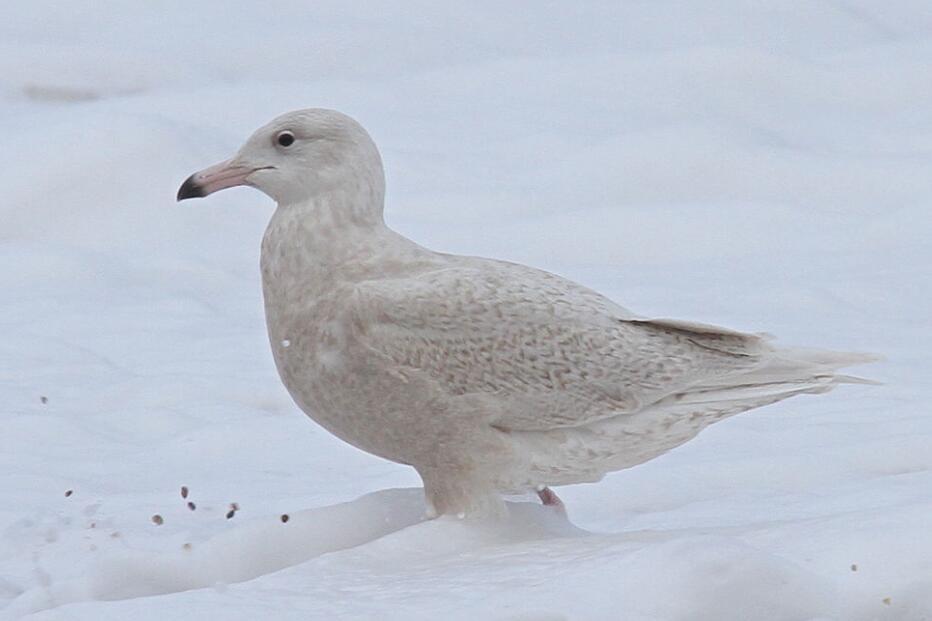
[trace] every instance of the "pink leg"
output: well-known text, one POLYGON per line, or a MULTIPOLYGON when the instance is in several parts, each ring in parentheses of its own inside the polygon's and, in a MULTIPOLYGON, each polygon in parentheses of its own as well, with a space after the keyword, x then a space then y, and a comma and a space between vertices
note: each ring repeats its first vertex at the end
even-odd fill
POLYGON ((552 506, 561 511, 561 512, 565 512, 565 505, 553 490, 548 487, 544 487, 536 491, 543 505, 548 506, 552 506))

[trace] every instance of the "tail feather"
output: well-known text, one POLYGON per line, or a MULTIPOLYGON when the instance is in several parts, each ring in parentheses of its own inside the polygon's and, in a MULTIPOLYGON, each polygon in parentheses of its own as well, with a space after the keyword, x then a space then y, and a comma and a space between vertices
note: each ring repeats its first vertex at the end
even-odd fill
POLYGON ((861 352, 842 352, 805 348, 783 348, 774 350, 774 356, 788 361, 792 361, 798 364, 806 363, 829 369, 836 370, 844 367, 875 362, 883 360, 883 356, 871 353, 861 352))
POLYGON ((704 407, 713 406, 712 410, 730 415, 801 394, 815 394, 827 392, 842 383, 865 384, 878 384, 873 380, 834 372, 845 366, 876 361, 881 358, 873 354, 838 352, 810 349, 775 349, 762 357, 758 365, 743 371, 719 377, 667 397, 656 403, 654 407, 670 407, 680 411, 688 411, 691 406, 701 411, 704 407))
POLYGON ((834 377, 835 383, 861 384, 866 385, 882 385, 883 383, 879 381, 861 377, 848 375, 835 375, 834 377))

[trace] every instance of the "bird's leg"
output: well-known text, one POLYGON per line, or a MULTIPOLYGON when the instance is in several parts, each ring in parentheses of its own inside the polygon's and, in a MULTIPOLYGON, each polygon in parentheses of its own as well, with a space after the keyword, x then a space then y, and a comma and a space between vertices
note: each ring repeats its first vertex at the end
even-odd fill
POLYGON ((537 493, 543 505, 548 506, 552 506, 561 512, 565 512, 565 505, 553 490, 548 487, 544 486, 537 490, 537 493))

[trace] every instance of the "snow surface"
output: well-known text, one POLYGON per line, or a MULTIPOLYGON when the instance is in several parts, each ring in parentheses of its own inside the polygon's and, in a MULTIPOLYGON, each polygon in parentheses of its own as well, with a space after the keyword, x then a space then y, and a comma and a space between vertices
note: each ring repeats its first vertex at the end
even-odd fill
POLYGON ((0 619, 490 619, 498 621, 806 619, 932 619, 932 318, 932 79, 932 5, 921 1, 528 3, 346 2, 107 2, 46 0, 5 5, 0 36, 0 444, 0 619), (196 203, 174 204, 174 193, 187 174, 230 155, 253 129, 282 111, 307 106, 335 107, 360 119, 380 144, 389 174, 388 221, 431 248, 530 262, 593 286, 642 314, 682 318, 777 334, 783 344, 881 352, 889 362, 857 370, 887 384, 843 387, 826 396, 798 398, 728 420, 657 460, 589 485, 560 488, 570 519, 516 497, 508 522, 425 521, 415 472, 356 451, 312 424, 291 402, 276 377, 265 337, 257 269, 259 239, 273 205, 254 190, 230 190, 196 203))

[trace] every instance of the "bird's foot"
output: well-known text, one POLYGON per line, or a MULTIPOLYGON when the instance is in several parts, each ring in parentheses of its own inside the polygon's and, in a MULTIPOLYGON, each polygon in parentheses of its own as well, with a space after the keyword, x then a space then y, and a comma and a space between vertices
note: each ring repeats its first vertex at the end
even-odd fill
POLYGON ((566 514, 566 509, 563 502, 551 488, 545 486, 538 489, 537 493, 543 505, 553 507, 562 514, 566 514))

